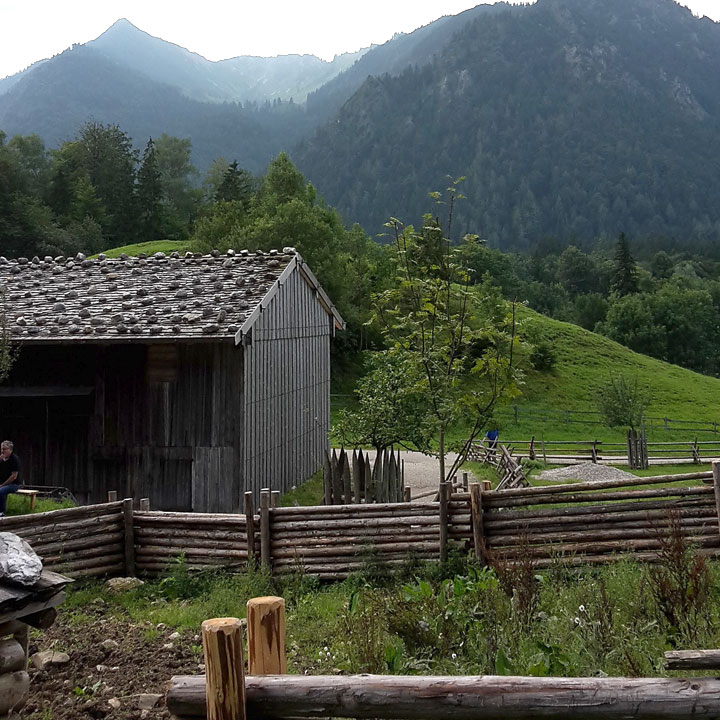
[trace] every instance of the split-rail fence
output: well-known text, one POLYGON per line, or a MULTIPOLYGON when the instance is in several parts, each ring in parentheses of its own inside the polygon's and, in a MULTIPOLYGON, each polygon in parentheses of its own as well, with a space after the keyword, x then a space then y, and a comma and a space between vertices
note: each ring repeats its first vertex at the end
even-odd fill
POLYGON ((72 577, 135 574, 154 576, 162 573, 181 555, 190 570, 217 568, 239 569, 258 562, 277 575, 301 572, 326 580, 338 580, 368 566, 390 569, 410 561, 444 560, 453 545, 473 552, 478 561, 492 564, 498 558, 513 562, 528 557, 539 568, 561 560, 566 564, 607 563, 628 552, 642 560, 654 560, 669 535, 678 528, 705 555, 720 556, 720 461, 709 472, 493 491, 472 483, 468 492, 452 493, 449 482, 443 485, 437 502, 298 507, 277 507, 278 493, 262 492, 260 507, 256 509, 248 492, 243 514, 210 514, 151 511, 145 499, 135 508, 132 498, 103 504, 0 519, 0 531, 14 532, 27 540, 44 560, 46 567, 72 577), (708 481, 690 486, 677 484, 691 479, 708 481))

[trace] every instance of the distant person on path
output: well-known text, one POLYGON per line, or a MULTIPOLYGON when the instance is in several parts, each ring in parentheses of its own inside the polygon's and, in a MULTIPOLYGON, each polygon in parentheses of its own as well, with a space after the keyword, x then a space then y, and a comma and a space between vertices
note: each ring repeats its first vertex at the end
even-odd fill
POLYGON ((20 462, 18 457, 13 452, 13 442, 6 440, 0 444, 0 517, 4 516, 6 511, 7 496, 18 491, 21 483, 20 478, 20 462))
POLYGON ((492 428, 486 432, 485 437, 487 442, 487 446, 490 451, 492 456, 494 457, 498 442, 499 431, 494 423, 491 423, 490 427, 492 428))

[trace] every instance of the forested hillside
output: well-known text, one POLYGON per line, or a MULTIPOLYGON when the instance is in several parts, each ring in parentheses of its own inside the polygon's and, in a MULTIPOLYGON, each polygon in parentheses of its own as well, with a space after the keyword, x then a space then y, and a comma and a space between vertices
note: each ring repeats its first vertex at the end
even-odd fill
POLYGON ((670 0, 540 0, 535 4, 482 15, 465 25, 428 65, 411 67, 398 76, 370 77, 334 117, 293 155, 300 167, 345 217, 361 222, 370 233, 377 233, 389 215, 414 218, 423 210, 427 191, 445 189, 446 175, 467 176, 465 191, 471 201, 458 213, 457 229, 477 231, 497 247, 528 248, 541 237, 552 236, 582 244, 623 231, 640 238, 662 236, 706 245, 720 240, 720 216, 716 200, 720 184, 720 25, 694 16, 670 0))

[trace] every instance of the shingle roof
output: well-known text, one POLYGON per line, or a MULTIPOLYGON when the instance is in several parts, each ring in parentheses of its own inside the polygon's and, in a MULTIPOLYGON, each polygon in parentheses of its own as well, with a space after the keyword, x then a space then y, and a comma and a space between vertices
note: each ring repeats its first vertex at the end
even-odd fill
POLYGON ((109 259, 102 255, 90 260, 80 253, 76 257, 0 259, 0 285, 5 289, 5 308, 7 325, 14 338, 24 343, 77 342, 141 342, 192 340, 216 341, 232 339, 281 275, 296 258, 301 261, 292 247, 279 251, 250 253, 246 251, 207 255, 177 253, 109 259))

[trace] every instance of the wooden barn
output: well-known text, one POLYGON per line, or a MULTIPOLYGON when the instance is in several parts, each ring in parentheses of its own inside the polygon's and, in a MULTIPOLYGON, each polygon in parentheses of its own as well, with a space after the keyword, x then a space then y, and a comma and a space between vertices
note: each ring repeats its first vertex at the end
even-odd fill
POLYGON ((234 512, 241 508, 243 491, 270 487, 284 491, 306 479, 319 468, 328 443, 330 384, 329 352, 330 338, 344 323, 305 262, 291 247, 282 251, 168 255, 88 259, 84 257, 0 260, 0 281, 5 290, 6 324, 21 350, 8 379, 0 388, 0 438, 14 440, 27 484, 68 487, 81 502, 104 501, 109 490, 117 490, 120 496, 149 497, 154 509, 234 512))

